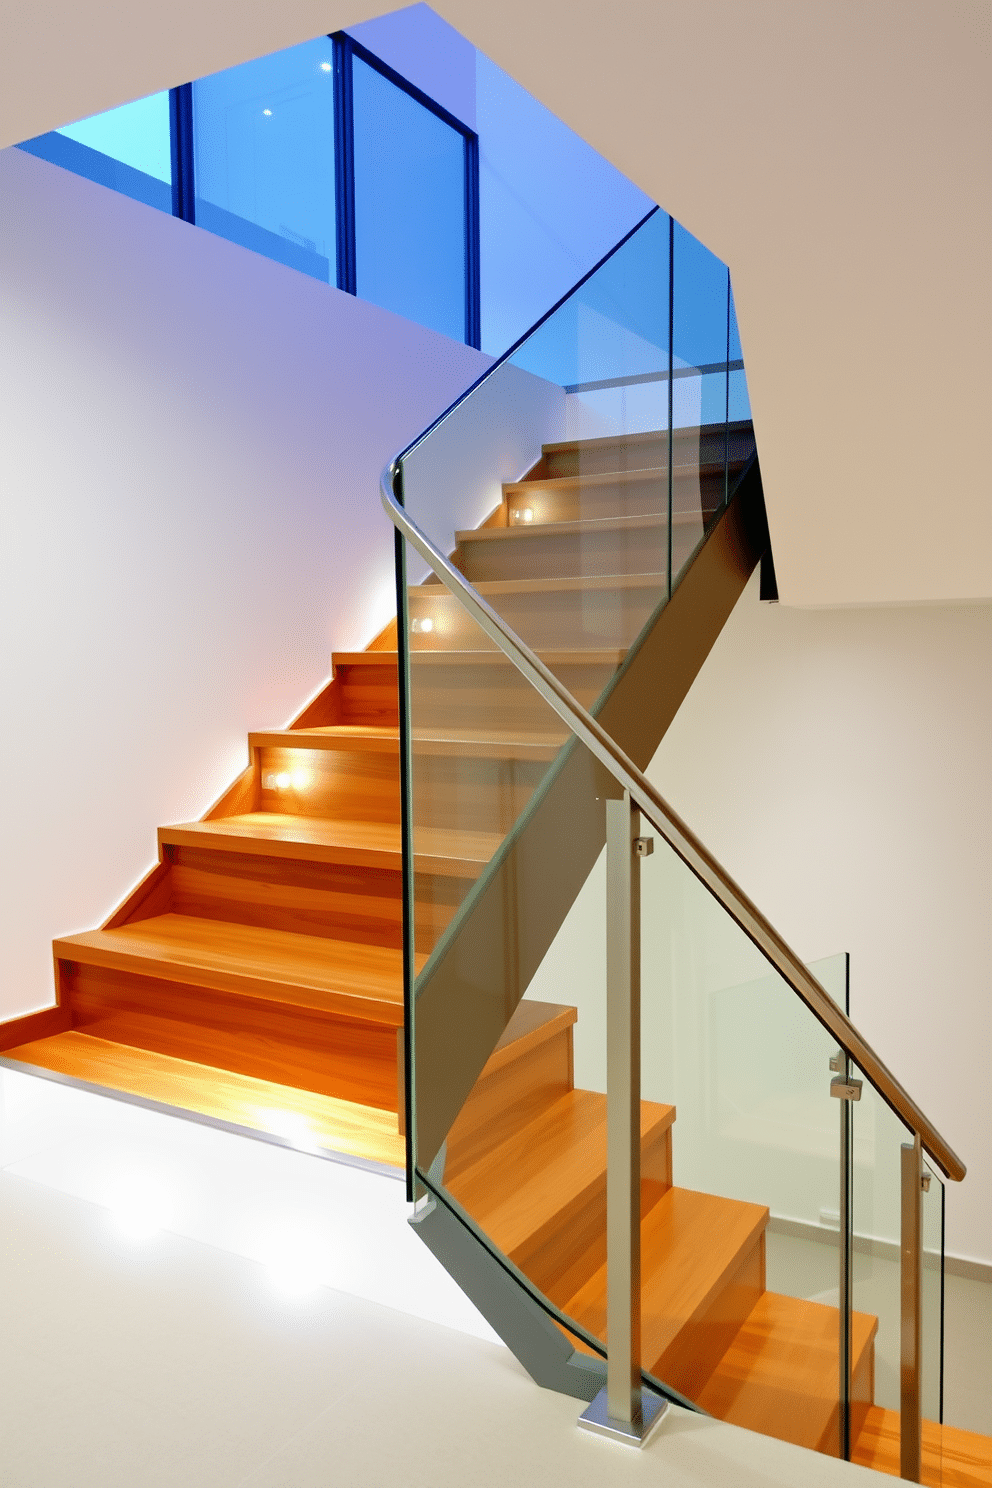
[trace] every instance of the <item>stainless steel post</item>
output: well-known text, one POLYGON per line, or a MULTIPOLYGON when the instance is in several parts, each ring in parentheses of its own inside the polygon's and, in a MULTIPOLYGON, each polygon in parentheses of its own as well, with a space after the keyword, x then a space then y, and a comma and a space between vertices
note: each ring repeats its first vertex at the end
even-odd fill
POLYGON ((651 844, 639 837, 640 813, 625 790, 619 798, 606 800, 607 859, 607 1384, 580 1419, 581 1426, 639 1446, 668 1405, 655 1395, 643 1395, 641 1381, 640 1168, 640 858, 650 851, 651 844))
POLYGON ((901 1335, 900 1360, 900 1477, 918 1484, 921 1479, 922 1457, 922 1193, 923 1171, 921 1139, 918 1134, 912 1144, 903 1144, 901 1150, 901 1335))
MULTIPOLYGON (((852 1102, 848 1099, 840 1099, 840 1194, 839 1217, 839 1367, 839 1454, 841 1459, 849 1461, 851 1456, 852 1333, 853 1287, 852 1243, 853 1239, 853 1119, 852 1102)), ((849 1086, 851 1076, 850 1058, 841 1050, 841 1076, 849 1086)))

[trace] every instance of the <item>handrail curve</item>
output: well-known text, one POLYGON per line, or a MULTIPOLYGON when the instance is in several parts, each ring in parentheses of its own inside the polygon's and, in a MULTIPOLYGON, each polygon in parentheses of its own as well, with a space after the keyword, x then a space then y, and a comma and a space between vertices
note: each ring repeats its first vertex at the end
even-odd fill
POLYGON ((649 822, 717 900, 816 1017, 834 1037, 904 1124, 920 1137, 921 1144, 947 1178, 960 1182, 967 1168, 945 1139, 810 971, 738 885, 592 715, 573 696, 539 658, 437 548, 404 509, 394 493, 402 456, 398 456, 383 472, 380 485, 382 505, 396 529, 424 559, 439 580, 583 744, 627 792, 649 822))

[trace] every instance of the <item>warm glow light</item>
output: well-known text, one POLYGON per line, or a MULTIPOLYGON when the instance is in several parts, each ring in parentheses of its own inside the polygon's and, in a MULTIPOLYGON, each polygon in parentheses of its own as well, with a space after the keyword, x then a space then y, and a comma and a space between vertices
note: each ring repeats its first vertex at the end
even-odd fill
POLYGON ((313 1153, 322 1150, 309 1120, 302 1114, 284 1110, 259 1108, 256 1113, 262 1127, 274 1135, 281 1137, 298 1150, 313 1153))
POLYGON ((274 778, 275 784, 278 789, 287 789, 291 783, 291 778, 288 772, 283 771, 277 774, 274 778))
POLYGON ((513 515, 515 522, 530 523, 533 519, 533 510, 529 508, 519 509, 514 510, 513 515))
POLYGON ((311 776, 309 771, 303 767, 297 766, 292 772, 292 781, 293 787, 297 790, 305 790, 309 785, 311 781, 311 776))
POLYGON ((429 617, 413 619, 411 627, 414 633, 430 634, 434 628, 434 621, 429 617))

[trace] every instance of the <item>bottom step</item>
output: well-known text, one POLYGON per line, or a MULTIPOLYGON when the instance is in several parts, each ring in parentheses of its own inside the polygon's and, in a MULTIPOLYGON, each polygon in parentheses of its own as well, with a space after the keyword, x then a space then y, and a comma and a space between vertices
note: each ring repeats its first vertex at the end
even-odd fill
MULTIPOLYGON (((992 1483, 992 1438, 924 1420, 923 1425, 921 1482, 934 1488, 989 1488, 992 1483)), ((900 1468, 900 1425, 898 1412, 871 1405, 852 1452, 852 1460, 858 1464, 898 1478, 900 1468)))
POLYGON ((405 1167, 405 1145, 394 1113, 322 1095, 69 1031, 5 1050, 2 1058, 55 1073, 92 1086, 168 1106, 183 1114, 205 1117, 247 1130, 279 1138, 302 1150, 331 1152, 397 1168, 405 1167))

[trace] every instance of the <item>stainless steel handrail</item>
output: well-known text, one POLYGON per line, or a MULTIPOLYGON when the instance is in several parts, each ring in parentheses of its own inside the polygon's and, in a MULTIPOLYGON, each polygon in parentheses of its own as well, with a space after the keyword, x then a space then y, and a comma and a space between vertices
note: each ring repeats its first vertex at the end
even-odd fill
POLYGON ((400 456, 381 475, 381 500, 394 526, 429 565, 434 574, 578 738, 631 797, 648 820, 851 1057, 876 1090, 920 1140, 922 1145, 948 1179, 959 1181, 965 1176, 965 1165, 839 1007, 763 915, 609 735, 437 548, 408 514, 394 495, 400 456))

